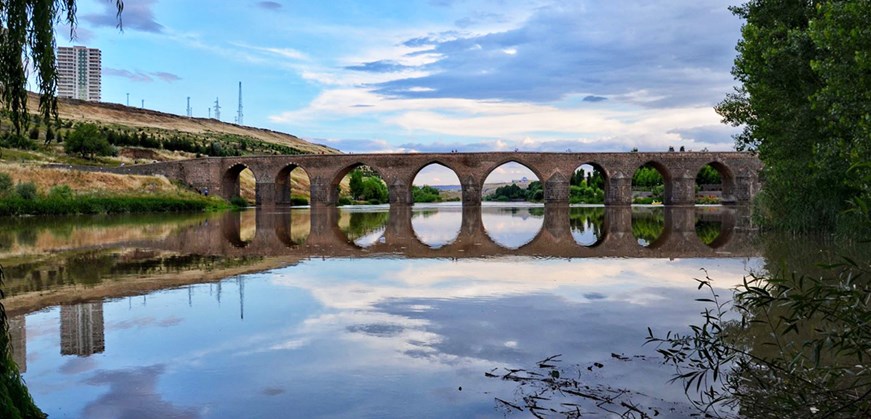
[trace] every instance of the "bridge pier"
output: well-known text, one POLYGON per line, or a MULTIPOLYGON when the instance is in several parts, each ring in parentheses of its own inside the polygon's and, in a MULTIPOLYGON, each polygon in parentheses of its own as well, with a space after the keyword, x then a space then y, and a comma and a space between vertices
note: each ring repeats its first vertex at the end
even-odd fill
POLYGON ((622 206, 627 206, 632 204, 632 187, 631 189, 632 178, 618 171, 617 173, 605 181, 605 205, 622 206))
POLYGON ((413 204, 413 199, 411 195, 411 190, 410 186, 398 178, 388 184, 388 192, 389 202, 392 208, 394 205, 401 206, 407 206, 413 204))
POLYGON ((569 179, 564 176, 561 172, 557 172, 546 181, 543 183, 544 191, 544 201, 546 205, 569 205, 569 198, 570 186, 569 179))
MULTIPOLYGON (((263 182, 257 181, 255 184, 255 205, 259 207, 274 207, 278 205, 278 200, 279 190, 283 185, 272 182, 263 182)), ((289 205, 289 195, 286 204, 289 205)))
POLYGON ((664 205, 695 205, 695 188, 696 184, 695 180, 695 176, 690 176, 685 173, 679 176, 673 177, 669 183, 667 183, 664 199, 664 205))
POLYGON ((480 206, 483 198, 482 195, 482 181, 479 180, 471 176, 467 176, 463 179, 461 179, 461 199, 463 207, 472 206, 480 206))
POLYGON ((758 177, 747 173, 743 173, 735 178, 733 193, 734 202, 728 202, 729 204, 744 205, 750 204, 757 193, 758 193, 759 187, 758 177))
POLYGON ((542 232, 545 232, 551 236, 551 242, 558 244, 570 242, 574 245, 574 237, 572 236, 571 225, 569 217, 569 206, 567 205, 551 204, 545 206, 545 210, 542 228, 542 232))

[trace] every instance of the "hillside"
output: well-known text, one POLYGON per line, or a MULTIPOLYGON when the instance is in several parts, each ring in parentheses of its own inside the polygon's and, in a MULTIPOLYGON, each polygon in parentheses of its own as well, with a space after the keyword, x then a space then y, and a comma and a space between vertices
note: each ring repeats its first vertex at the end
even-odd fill
MULTIPOLYGON (((259 141, 293 148, 304 153, 339 153, 338 150, 323 145, 311 143, 289 134, 270 130, 238 125, 207 118, 193 118, 110 103, 92 102, 70 99, 58 99, 59 117, 63 120, 74 122, 94 122, 104 126, 115 126, 146 130, 151 132, 180 133, 193 134, 197 136, 226 135, 244 137, 259 141)), ((39 101, 38 96, 32 93, 28 100, 28 109, 36 114, 39 101)))
MULTIPOLYGON (((58 102, 60 123, 51 125, 56 141, 44 142, 49 131, 44 124, 30 124, 35 133, 25 133, 31 139, 26 147, 4 143, 4 138, 10 133, 11 123, 7 116, 0 114, 0 173, 10 174, 15 183, 34 183, 41 193, 46 193, 54 185, 68 185, 74 192, 83 194, 105 193, 126 195, 134 191, 143 191, 142 182, 150 184, 148 191, 166 195, 187 193, 164 179, 149 177, 128 177, 43 167, 46 163, 100 166, 110 167, 114 166, 197 158, 202 155, 215 156, 264 154, 327 154, 340 153, 336 149, 308 142, 290 134, 227 123, 205 118, 192 118, 114 104, 62 99, 58 102), (106 133, 115 150, 114 155, 85 159, 80 156, 67 154, 57 137, 67 137, 78 122, 96 123, 106 133)), ((302 171, 294 171, 292 175, 293 194, 305 197, 309 196, 309 179, 302 171)), ((241 195, 250 202, 254 202, 254 179, 249 170, 241 174, 241 195)), ((31 113, 37 113, 38 97, 32 93, 27 103, 31 113)))

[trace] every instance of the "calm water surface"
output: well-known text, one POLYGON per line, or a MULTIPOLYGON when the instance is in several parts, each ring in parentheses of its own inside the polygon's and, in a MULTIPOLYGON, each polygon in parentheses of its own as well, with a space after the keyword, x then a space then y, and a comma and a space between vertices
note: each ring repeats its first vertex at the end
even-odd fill
MULTIPOLYGON (((499 400, 520 406, 530 386, 497 378, 513 367, 536 371, 538 361, 560 353, 559 370, 606 394, 626 390, 622 398, 662 417, 685 417, 689 412, 681 386, 666 384, 673 371, 661 365, 652 347, 642 347, 647 330, 685 330, 701 311, 694 279, 707 273, 726 289, 763 263, 752 228, 740 210, 716 207, 672 210, 645 208, 606 210, 601 207, 546 209, 540 206, 487 206, 477 210, 448 204, 399 209, 380 207, 320 212, 302 209, 285 212, 250 211, 230 214, 0 220, 0 260, 8 273, 6 306, 11 315, 15 356, 37 404, 52 417, 270 418, 275 417, 480 417, 525 416, 499 400)), ((609 415, 592 404, 567 398, 593 417, 609 415)))

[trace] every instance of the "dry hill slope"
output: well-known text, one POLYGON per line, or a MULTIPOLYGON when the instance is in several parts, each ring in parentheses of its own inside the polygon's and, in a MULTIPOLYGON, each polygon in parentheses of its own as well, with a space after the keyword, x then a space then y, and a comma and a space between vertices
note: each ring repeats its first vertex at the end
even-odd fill
MULTIPOLYGON (((192 118, 145 109, 130 107, 118 104, 85 101, 70 99, 58 99, 59 118, 66 120, 95 122, 105 125, 119 125, 134 128, 146 128, 181 132, 195 134, 226 134, 250 137, 257 140, 291 147, 307 153, 339 153, 340 151, 323 145, 311 143, 292 135, 270 130, 237 125, 206 118, 192 118)), ((27 104, 31 112, 36 112, 39 101, 35 94, 31 94, 27 104)))

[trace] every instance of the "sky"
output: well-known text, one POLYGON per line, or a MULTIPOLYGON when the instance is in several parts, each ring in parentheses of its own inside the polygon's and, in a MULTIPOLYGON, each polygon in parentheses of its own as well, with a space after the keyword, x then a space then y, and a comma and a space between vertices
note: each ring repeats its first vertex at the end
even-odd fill
POLYGON ((732 150, 737 129, 723 124, 712 107, 736 86, 730 72, 742 22, 728 11, 729 1, 715 0, 614 1, 556 0, 460 0, 276 1, 126 0, 120 31, 112 0, 79 0, 76 39, 70 40, 68 26, 58 29, 58 46, 85 45, 103 50, 103 102, 127 103, 127 94, 132 105, 185 116, 188 96, 195 116, 205 117, 219 98, 223 122, 236 121, 239 85, 242 81, 244 124, 281 131, 348 152, 547 151, 665 151, 670 146, 698 150, 732 150))

